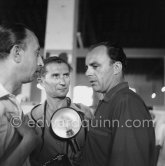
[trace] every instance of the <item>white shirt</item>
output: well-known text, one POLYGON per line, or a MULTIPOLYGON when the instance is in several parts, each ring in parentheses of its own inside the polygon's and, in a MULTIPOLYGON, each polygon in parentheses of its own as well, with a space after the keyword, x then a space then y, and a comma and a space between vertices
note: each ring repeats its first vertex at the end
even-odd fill
MULTIPOLYGON (((6 114, 7 113, 9 113, 12 117, 15 116, 19 117, 21 120, 21 118, 23 114, 22 110, 19 104, 19 103, 14 95, 7 91, 1 83, 0 84, 0 158, 2 157, 10 144, 14 136, 15 130, 15 129, 9 118, 6 114)), ((27 158, 27 159, 23 165, 24 166, 30 166, 29 158, 27 158)))

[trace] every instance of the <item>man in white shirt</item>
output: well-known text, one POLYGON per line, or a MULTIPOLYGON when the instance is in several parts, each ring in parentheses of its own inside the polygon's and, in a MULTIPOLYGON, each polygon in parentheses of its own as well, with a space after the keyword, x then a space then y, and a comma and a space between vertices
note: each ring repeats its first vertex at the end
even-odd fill
POLYGON ((28 157, 31 152, 35 147, 39 141, 39 138, 37 134, 34 129, 29 127, 26 122, 27 120, 24 116, 20 107, 14 95, 13 95, 16 90, 21 87, 22 83, 26 83, 30 82, 34 79, 37 74, 38 66, 43 64, 42 60, 39 54, 39 49, 40 49, 38 40, 35 34, 28 28, 21 24, 15 24, 11 25, 0 25, 0 166, 28 166, 30 165, 28 157))

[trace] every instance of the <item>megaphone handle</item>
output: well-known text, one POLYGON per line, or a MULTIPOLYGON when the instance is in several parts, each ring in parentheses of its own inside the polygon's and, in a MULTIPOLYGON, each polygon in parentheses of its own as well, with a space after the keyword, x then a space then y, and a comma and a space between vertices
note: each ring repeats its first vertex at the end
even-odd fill
POLYGON ((77 153, 77 151, 80 151, 80 148, 75 138, 74 138, 72 139, 71 140, 71 146, 74 152, 77 153))
POLYGON ((78 153, 77 152, 76 148, 74 144, 74 140, 72 139, 70 140, 71 148, 73 149, 74 153, 78 153))
POLYGON ((80 148, 78 143, 76 139, 76 138, 73 139, 74 141, 78 151, 80 151, 80 148))
POLYGON ((66 144, 65 149, 65 153, 68 154, 69 145, 69 141, 66 141, 65 146, 66 144))

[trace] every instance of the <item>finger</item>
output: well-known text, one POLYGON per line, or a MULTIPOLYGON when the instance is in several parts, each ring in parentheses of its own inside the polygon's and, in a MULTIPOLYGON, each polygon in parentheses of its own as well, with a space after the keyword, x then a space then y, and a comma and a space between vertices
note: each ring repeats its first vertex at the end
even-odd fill
POLYGON ((26 125, 27 125, 29 121, 29 117, 27 115, 23 115, 25 116, 22 116, 22 123, 26 125))
POLYGON ((10 121, 12 117, 12 116, 9 112, 5 112, 5 114, 7 118, 8 121, 10 121))

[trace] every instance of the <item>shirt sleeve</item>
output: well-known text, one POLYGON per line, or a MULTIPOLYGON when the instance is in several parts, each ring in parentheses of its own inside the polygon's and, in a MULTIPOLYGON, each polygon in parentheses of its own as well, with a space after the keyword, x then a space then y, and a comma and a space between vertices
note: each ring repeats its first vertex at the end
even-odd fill
POLYGON ((14 128, 11 126, 9 121, 8 120, 6 115, 5 114, 5 108, 1 102, 0 104, 0 158, 2 157, 10 142, 11 141, 14 134, 14 128))
POLYGON ((113 142, 112 151, 110 152, 109 165, 110 166, 151 166, 152 160, 151 162, 152 154, 154 150, 154 139, 155 137, 151 119, 149 114, 143 102, 139 99, 128 96, 124 96, 121 100, 119 100, 118 104, 115 108, 114 107, 115 111, 114 119, 118 120, 117 124, 113 126, 113 142))
POLYGON ((157 122, 155 129, 156 137, 156 145, 158 145, 163 146, 165 137, 165 123, 163 122, 159 122, 161 123, 157 122))

